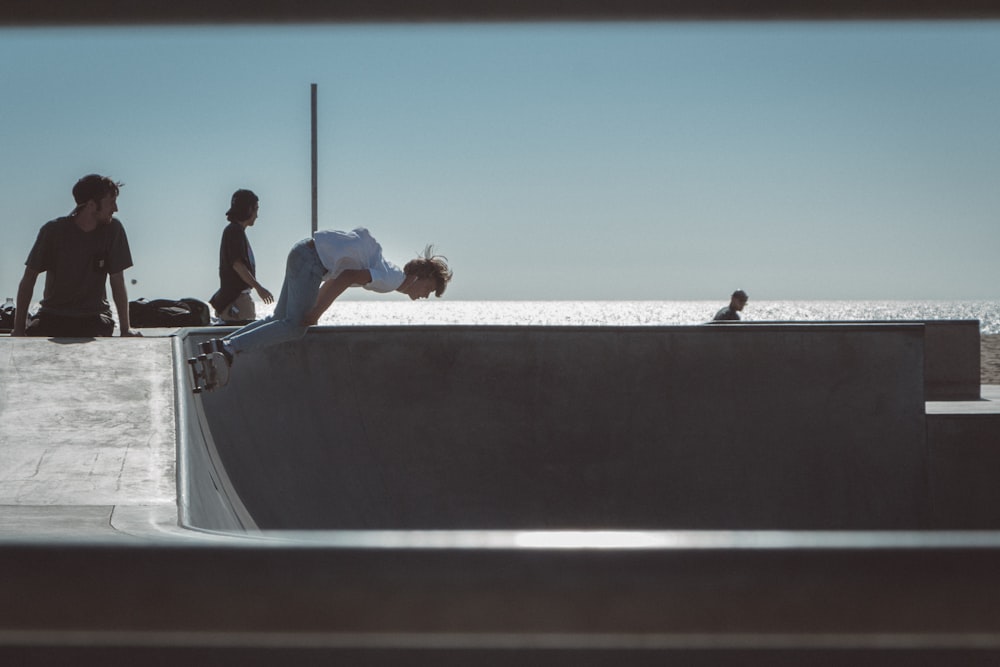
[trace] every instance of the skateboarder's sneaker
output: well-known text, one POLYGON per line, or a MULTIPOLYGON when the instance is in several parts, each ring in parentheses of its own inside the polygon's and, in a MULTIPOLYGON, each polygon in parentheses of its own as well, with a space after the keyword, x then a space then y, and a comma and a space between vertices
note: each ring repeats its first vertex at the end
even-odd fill
POLYGON ((207 355, 220 350, 222 340, 214 338, 203 341, 199 344, 200 353, 207 355))

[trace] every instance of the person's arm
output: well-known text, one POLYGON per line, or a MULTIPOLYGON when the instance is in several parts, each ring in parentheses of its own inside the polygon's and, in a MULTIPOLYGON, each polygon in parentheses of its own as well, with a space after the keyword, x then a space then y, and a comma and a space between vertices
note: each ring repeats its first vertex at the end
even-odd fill
POLYGON ((267 304, 273 303, 274 299, 272 294, 258 282, 253 274, 243 261, 237 260, 233 262, 232 267, 244 282, 254 288, 264 303, 267 304))
POLYGON ((15 322, 10 336, 24 336, 25 334, 27 316, 39 272, 27 267, 26 267, 18 288, 16 300, 15 322))
POLYGON ((124 272, 110 274, 110 282, 113 299, 117 310, 120 328, 120 336, 124 337, 141 336, 140 332, 136 331, 131 328, 128 308, 128 300, 127 289, 124 277, 124 272))
POLYGON ((315 306, 305 314, 302 324, 306 326, 312 326, 318 323, 319 319, 336 299, 349 287, 355 284, 363 285, 371 282, 371 275, 368 269, 348 269, 341 272, 337 277, 325 282, 320 288, 315 306))

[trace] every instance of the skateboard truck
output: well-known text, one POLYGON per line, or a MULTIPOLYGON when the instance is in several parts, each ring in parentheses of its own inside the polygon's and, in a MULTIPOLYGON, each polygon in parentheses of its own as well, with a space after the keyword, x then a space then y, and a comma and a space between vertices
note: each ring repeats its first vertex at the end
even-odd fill
POLYGON ((229 377, 229 362, 221 352, 213 352, 209 354, 200 354, 187 360, 191 372, 192 386, 193 393, 198 394, 204 391, 211 391, 227 384, 229 377))

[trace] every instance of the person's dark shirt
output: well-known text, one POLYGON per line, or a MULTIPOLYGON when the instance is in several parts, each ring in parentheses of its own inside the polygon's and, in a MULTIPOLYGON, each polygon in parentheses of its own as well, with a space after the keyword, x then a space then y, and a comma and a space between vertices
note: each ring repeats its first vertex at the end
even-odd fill
POLYGON ((730 305, 719 310, 714 317, 712 321, 738 321, 741 319, 739 313, 730 305))
POLYGON ((50 221, 42 226, 25 263, 27 267, 37 272, 46 274, 44 294, 40 302, 41 312, 74 317, 102 314, 111 315, 106 288, 108 274, 120 273, 133 265, 126 233, 120 221, 113 217, 109 223, 98 225, 94 230, 87 232, 78 227, 70 215, 50 221))
POLYGON ((240 223, 232 222, 224 229, 220 246, 220 259, 219 267, 220 289, 211 297, 210 302, 217 311, 221 311, 234 301, 245 290, 252 286, 245 282, 233 268, 233 264, 237 261, 241 261, 249 269, 252 274, 256 274, 254 258, 246 234, 245 228, 240 223))

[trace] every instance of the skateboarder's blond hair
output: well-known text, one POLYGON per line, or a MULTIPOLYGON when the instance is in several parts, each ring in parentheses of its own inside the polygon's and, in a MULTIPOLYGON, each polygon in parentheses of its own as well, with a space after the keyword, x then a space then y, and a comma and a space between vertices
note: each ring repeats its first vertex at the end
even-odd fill
POLYGON ((441 255, 435 255, 433 245, 427 245, 422 255, 408 262, 403 269, 406 276, 415 276, 420 279, 430 277, 435 279, 436 284, 435 295, 441 297, 452 277, 452 272, 447 263, 447 258, 441 255))

